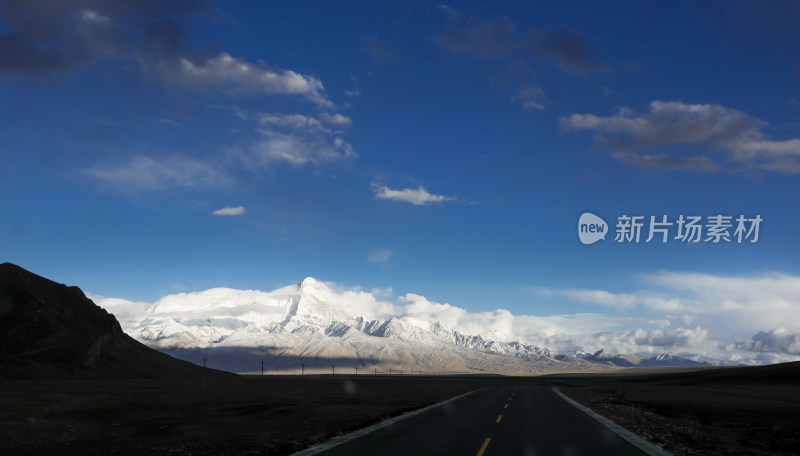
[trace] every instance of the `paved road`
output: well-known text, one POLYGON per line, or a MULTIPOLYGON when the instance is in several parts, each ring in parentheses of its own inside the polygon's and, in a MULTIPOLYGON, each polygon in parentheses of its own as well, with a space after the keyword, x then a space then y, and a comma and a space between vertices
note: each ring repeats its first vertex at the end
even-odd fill
POLYGON ((487 456, 508 455, 640 455, 645 454, 598 422, 559 397, 547 387, 506 387, 485 389, 375 431, 321 453, 325 456, 347 455, 352 456, 364 455, 379 456, 402 455, 406 456, 443 455, 487 456))

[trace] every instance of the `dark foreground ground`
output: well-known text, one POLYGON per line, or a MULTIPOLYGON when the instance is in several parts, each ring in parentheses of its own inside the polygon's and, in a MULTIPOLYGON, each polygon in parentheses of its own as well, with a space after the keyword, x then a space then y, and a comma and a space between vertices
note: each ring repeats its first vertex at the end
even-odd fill
POLYGON ((209 380, 204 392, 201 380, 151 380, 99 381, 32 381, 0 383, 0 454, 142 454, 165 455, 211 454, 260 455, 288 454, 393 416, 482 387, 516 383, 513 379, 498 377, 376 377, 372 376, 326 377, 266 377, 209 380))
POLYGON ((549 377, 549 382, 574 399, 640 436, 676 455, 800 455, 800 363, 790 363, 756 368, 708 369, 684 373, 633 375, 578 375, 549 377))
POLYGON ((0 382, 0 454, 153 454, 163 455, 234 454, 238 455, 287 454, 405 412, 472 390, 489 386, 555 385, 564 392, 642 436, 677 454, 795 454, 800 446, 800 377, 796 374, 751 374, 740 370, 693 373, 657 374, 624 377, 617 375, 566 375, 543 377, 448 377, 386 376, 210 378, 204 392, 201 380, 93 380, 0 382))

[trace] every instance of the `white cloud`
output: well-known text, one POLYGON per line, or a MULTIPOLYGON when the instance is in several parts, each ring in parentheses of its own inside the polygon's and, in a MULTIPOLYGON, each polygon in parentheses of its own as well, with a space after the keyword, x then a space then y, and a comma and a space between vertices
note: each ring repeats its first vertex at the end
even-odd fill
POLYGON ((594 303, 621 309, 631 308, 636 302, 636 296, 629 294, 616 294, 601 290, 564 290, 559 293, 566 297, 579 302, 588 303, 594 303))
POLYGON ((421 186, 416 189, 411 189, 407 188, 400 190, 391 189, 386 186, 381 186, 373 184, 372 189, 376 198, 381 199, 386 199, 396 201, 402 201, 409 202, 415 205, 426 205, 434 203, 438 203, 456 199, 453 197, 434 194, 428 192, 425 188, 421 186))
POLYGON ((281 127, 299 130, 319 130, 323 128, 319 120, 313 117, 300 114, 272 114, 264 113, 259 116, 259 124, 263 126, 272 126, 281 127))
MULTIPOLYGON (((754 356, 746 352, 777 353, 785 362, 787 356, 800 355, 794 351, 800 332, 800 277, 775 273, 739 277, 694 273, 664 272, 640 276, 640 280, 646 289, 621 293, 598 290, 567 290, 551 289, 537 290, 542 297, 562 297, 577 302, 617 307, 631 314, 642 314, 648 324, 659 324, 665 328, 671 321, 681 321, 686 325, 694 324, 696 329, 681 329, 663 333, 651 332, 645 337, 635 334, 616 333, 613 343, 626 348, 643 341, 654 348, 663 343, 673 343, 678 347, 692 347, 692 353, 732 363, 761 363, 776 357, 754 356), (661 321, 653 318, 662 312, 669 312, 661 321), (754 334, 751 341, 740 342, 754 334), (685 343, 679 343, 682 337, 685 343)), ((579 339, 585 344, 590 339, 579 339)))
POLYGON ((386 319, 396 315, 398 311, 396 305, 383 298, 389 298, 393 290, 389 288, 370 291, 365 291, 358 287, 350 287, 342 286, 334 283, 324 282, 334 292, 330 297, 330 303, 342 309, 346 309, 348 313, 355 315, 363 315, 367 320, 386 319))
POLYGON ((358 79, 354 76, 351 76, 350 78, 353 84, 354 88, 351 90, 345 90, 344 92, 348 97, 352 97, 355 98, 360 96, 361 92, 359 87, 359 83, 358 79))
POLYGON ((345 157, 357 157, 357 155, 354 151, 352 145, 340 137, 335 137, 333 143, 336 150, 345 157))
POLYGON ((146 156, 136 155, 125 163, 117 164, 100 164, 88 169, 85 173, 100 181, 124 189, 162 190, 169 187, 198 188, 206 189, 223 187, 231 184, 233 179, 218 165, 212 162, 183 155, 173 155, 158 159, 146 156))
POLYGON ((3 27, 3 58, 0 62, 0 71, 18 74, 48 76, 68 72, 85 65, 105 60, 136 61, 143 71, 179 86, 245 96, 260 95, 295 95, 309 100, 320 107, 333 107, 319 78, 289 70, 271 67, 260 61, 252 62, 192 44, 207 41, 207 37, 191 37, 183 22, 208 7, 202 2, 170 1, 149 2, 62 0, 57 2, 23 2, 16 2, 13 14, 5 14, 3 27))
POLYGON ((172 82, 193 87, 221 89, 242 95, 268 95, 272 94, 293 95, 300 95, 318 105, 327 107, 334 106, 327 97, 322 82, 315 77, 303 75, 290 70, 274 69, 261 62, 253 63, 242 60, 223 52, 201 63, 193 62, 186 58, 181 58, 176 62, 161 61, 158 66, 163 76, 172 82))
POLYGON ((399 316, 409 316, 421 320, 433 322, 441 322, 447 324, 452 327, 459 327, 462 319, 467 316, 467 312, 463 309, 447 304, 442 304, 429 301, 423 296, 411 293, 407 294, 398 298, 401 303, 408 303, 400 308, 398 312, 399 316))
POLYGON ((578 351, 593 352, 600 349, 604 349, 613 353, 630 354, 649 357, 661 353, 668 353, 681 356, 719 361, 725 360, 725 356, 720 356, 723 351, 717 347, 717 343, 709 339, 709 331, 703 327, 687 328, 681 327, 671 331, 658 330, 648 331, 644 329, 638 328, 621 332, 618 327, 607 331, 560 332, 541 339, 542 343, 555 351, 578 351))
POLYGON ((348 117, 338 113, 331 114, 327 113, 322 113, 321 117, 322 121, 326 123, 334 126, 343 128, 352 126, 352 119, 348 117))
POLYGON ((647 324, 661 327, 663 328, 671 326, 672 323, 669 318, 664 318, 666 319, 658 320, 652 320, 652 319, 647 321, 647 324))
POLYGON ((343 128, 352 126, 352 119, 339 113, 331 114, 323 111, 319 119, 310 116, 299 114, 286 114, 264 113, 260 114, 259 119, 259 124, 266 127, 273 127, 286 128, 310 132, 323 132, 328 133, 331 131, 324 127, 323 123, 334 127, 343 128))
POLYGON ((368 260, 374 263, 384 263, 388 262, 391 257, 393 253, 391 249, 385 248, 373 251, 369 255, 368 260))
POLYGON ((337 137, 331 143, 322 138, 308 138, 295 135, 271 134, 268 139, 255 143, 252 148, 253 156, 261 166, 274 162, 284 162, 292 165, 299 166, 340 160, 357 156, 351 145, 342 139, 337 137))
POLYGON ((800 333, 791 333, 786 329, 782 327, 767 332, 760 331, 752 337, 751 341, 737 343, 730 345, 729 349, 734 348, 739 350, 743 350, 755 352, 781 353, 795 355, 800 355, 800 333))
POLYGON ((223 208, 213 211, 213 215, 222 216, 236 216, 241 215, 245 213, 245 209, 242 205, 237 207, 227 207, 223 208))
MULTIPOLYGON (((711 321, 716 320, 731 330, 751 334, 760 330, 769 330, 784 326, 793 331, 800 332, 800 288, 800 277, 776 273, 739 277, 734 276, 730 277, 696 273, 661 272, 643 277, 644 282, 650 285, 663 288, 673 295, 678 303, 671 311, 694 315, 699 319, 711 321)), ((656 305, 651 307, 660 310, 656 305)))
MULTIPOLYGON (((81 172, 96 180, 122 190, 138 190, 157 191, 173 188, 196 189, 213 189, 230 186, 244 175, 261 172, 276 163, 287 163, 294 166, 318 165, 357 157, 352 145, 340 137, 326 138, 318 135, 290 134, 270 132, 265 139, 257 141, 246 150, 232 148, 217 158, 197 158, 179 154, 161 157, 137 155, 121 163, 108 162, 97 164, 81 172)), ((303 122, 301 116, 277 120, 284 123, 303 122)))
POLYGON ((151 303, 139 301, 131 301, 119 298, 111 298, 86 292, 86 296, 96 304, 113 314, 121 323, 125 320, 136 318, 142 314, 151 303))
POLYGON ((744 171, 756 169, 789 173, 800 173, 800 138, 779 141, 768 139, 762 131, 768 123, 734 109, 714 104, 688 104, 677 101, 668 102, 652 101, 646 114, 636 115, 628 108, 621 108, 615 115, 605 117, 592 114, 575 114, 560 119, 560 127, 565 130, 595 130, 598 134, 595 139, 597 145, 610 151, 616 159, 648 168, 672 170, 684 169, 714 170, 724 167, 734 171, 744 171), (679 152, 670 149, 679 146, 692 146, 692 150, 679 152), (716 154, 725 158, 722 163, 717 159, 716 154))
POLYGON ((91 9, 86 9, 80 10, 79 16, 82 21, 88 23, 97 23, 101 24, 106 25, 110 24, 110 19, 106 16, 102 15, 91 9))
POLYGON ((512 101, 517 101, 521 102, 524 108, 531 108, 544 111, 547 100, 543 90, 539 87, 532 86, 519 89, 515 97, 512 97, 512 101))
POLYGON ((252 148, 253 158, 257 164, 262 166, 272 162, 283 162, 298 166, 305 165, 311 163, 316 164, 344 159, 357 157, 352 145, 341 137, 332 135, 339 132, 335 128, 351 126, 353 120, 340 114, 322 113, 320 119, 300 114, 270 114, 264 113, 259 116, 260 133, 264 135, 267 139, 256 142, 252 148), (324 125, 332 126, 333 130, 324 125))
POLYGON ((669 348, 694 346, 704 341, 708 338, 708 330, 697 326, 693 329, 681 328, 671 331, 658 330, 648 331, 638 329, 626 333, 626 335, 632 336, 637 345, 661 347, 669 348))
POLYGON ((588 304, 595 304, 622 310, 643 306, 664 311, 680 309, 680 301, 676 299, 666 299, 661 297, 641 295, 629 293, 615 293, 603 290, 561 289, 550 289, 534 288, 534 291, 543 296, 559 296, 564 297, 572 301, 588 304))
MULTIPOLYGON (((800 312, 795 305, 784 305, 780 303, 796 303, 795 297, 800 290, 800 277, 776 275, 748 278, 662 272, 644 277, 643 282, 651 286, 658 285, 665 290, 634 291, 627 293, 599 293, 593 289, 584 294, 568 291, 541 289, 539 295, 584 301, 599 300, 603 306, 623 304, 624 314, 580 313, 548 315, 516 315, 504 309, 475 312, 450 304, 431 301, 422 295, 407 293, 392 299, 392 289, 367 291, 326 283, 334 291, 329 302, 353 315, 361 315, 368 319, 399 318, 424 329, 432 329, 435 322, 443 323, 464 335, 482 335, 499 340, 521 341, 558 352, 584 351, 592 352, 601 348, 617 353, 651 356, 664 353, 727 364, 759 364, 800 359, 800 312), (653 313, 658 314, 660 302, 676 299, 683 314, 670 313, 655 320, 653 313), (672 330, 673 322, 684 322, 672 330), (658 329, 644 329, 648 326, 657 325, 658 329)), ((248 302, 264 292, 221 289, 213 289, 218 302, 235 302, 241 294, 248 302)), ((120 310, 129 312, 143 308, 142 304, 118 300, 108 302, 120 310)), ((164 296, 159 302, 179 301, 198 297, 197 293, 164 296)), ((102 298, 98 304, 105 307, 106 298, 102 298)))

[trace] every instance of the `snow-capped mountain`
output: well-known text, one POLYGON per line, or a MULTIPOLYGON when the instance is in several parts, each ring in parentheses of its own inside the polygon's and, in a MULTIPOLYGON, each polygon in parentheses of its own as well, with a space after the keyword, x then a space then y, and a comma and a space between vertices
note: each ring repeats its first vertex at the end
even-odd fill
POLYGON ((709 366, 710 364, 706 362, 699 362, 684 357, 676 356, 666 353, 662 353, 650 358, 644 359, 637 365, 642 366, 709 366))
POLYGON ((464 334, 439 321, 429 321, 410 315, 397 315, 391 304, 384 308, 368 293, 333 291, 324 283, 309 277, 299 283, 270 292, 216 288, 200 292, 169 295, 137 313, 129 303, 104 302, 106 309, 113 313, 115 305, 125 306, 121 324, 127 333, 149 346, 194 363, 207 356, 208 366, 238 372, 258 372, 263 364, 267 371, 276 373, 317 372, 368 370, 372 372, 432 372, 527 373, 584 370, 607 366, 607 362, 572 355, 556 354, 514 339, 512 335, 493 330, 478 335, 464 334))
POLYGON ((604 349, 601 349, 593 353, 587 353, 583 352, 575 354, 578 358, 596 363, 604 364, 622 367, 663 367, 686 366, 705 366, 709 365, 708 363, 695 361, 687 358, 675 356, 670 354, 662 353, 649 358, 633 355, 623 355, 611 353, 604 349))
POLYGON ((633 367, 639 364, 643 358, 635 355, 621 355, 612 353, 604 349, 600 349, 593 353, 580 352, 576 354, 578 358, 598 363, 618 366, 623 367, 633 367))

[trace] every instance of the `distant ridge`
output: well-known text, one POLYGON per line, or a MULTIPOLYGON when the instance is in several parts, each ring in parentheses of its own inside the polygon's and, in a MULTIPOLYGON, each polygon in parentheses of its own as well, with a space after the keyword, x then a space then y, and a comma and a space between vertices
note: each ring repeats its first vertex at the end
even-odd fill
POLYGON ((644 358, 640 356, 630 355, 623 355, 610 353, 603 348, 593 353, 578 353, 577 357, 592 362, 623 367, 676 367, 681 366, 685 367, 696 366, 711 366, 706 362, 699 362, 683 357, 675 356, 665 353, 659 354, 649 358, 644 358))
POLYGON ((391 311, 378 312, 370 299, 374 298, 350 291, 340 291, 308 276, 300 282, 272 291, 214 288, 203 291, 169 295, 146 307, 116 302, 100 302, 118 316, 125 331, 140 342, 178 358, 194 362, 207 355, 210 366, 238 373, 258 373, 260 368, 272 373, 331 373, 334 367, 341 372, 424 372, 525 374, 648 366, 702 365, 694 361, 665 354, 646 359, 636 355, 615 355, 601 350, 594 353, 553 353, 547 348, 532 345, 514 335, 493 329, 475 334, 464 332, 444 322, 391 311), (362 305, 364 299, 373 304, 362 305))
MULTIPOLYGON (((79 288, 66 286, 39 276, 11 263, 2 263, 0 267, 0 379, 53 378, 96 378, 111 377, 128 378, 201 376, 201 367, 174 358, 147 347, 124 333, 115 317, 89 300, 79 288)), ((208 370, 210 375, 231 375, 231 374, 208 370)))

